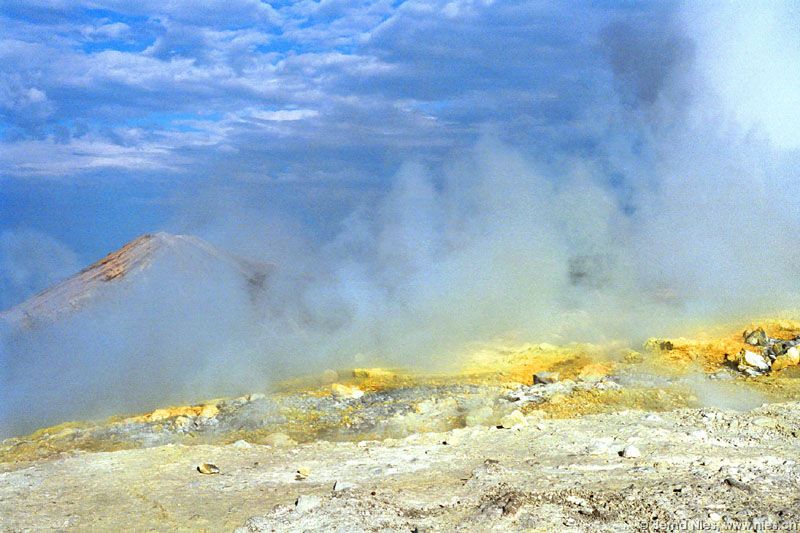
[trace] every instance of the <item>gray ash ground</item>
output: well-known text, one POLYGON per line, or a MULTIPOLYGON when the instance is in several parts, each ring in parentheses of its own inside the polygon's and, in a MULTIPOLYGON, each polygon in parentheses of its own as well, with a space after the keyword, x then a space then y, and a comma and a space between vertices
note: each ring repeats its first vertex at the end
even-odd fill
MULTIPOLYGON (((97 423, 66 424, 2 442, 0 449, 0 531, 239 531, 515 531, 800 530, 800 471, 796 453, 800 440, 800 403, 788 401, 766 404, 760 391, 796 382, 792 370, 757 377, 745 377, 730 361, 702 372, 656 374, 638 357, 636 363, 617 365, 612 375, 565 379, 542 373, 535 384, 403 381, 379 389, 321 388, 258 394, 97 423)), ((684 348, 675 344, 663 353, 670 358, 684 348)))
POLYGON ((250 445, 170 445, 97 453, 77 453, 15 467, 0 474, 0 516, 3 530, 136 531, 469 531, 638 531, 667 529, 726 530, 791 529, 799 524, 800 467, 797 462, 800 403, 774 404, 746 412, 715 409, 682 409, 656 414, 635 410, 556 420, 531 415, 509 430, 486 425, 413 435, 404 438, 350 442, 318 441, 286 446, 250 445), (211 463, 220 469, 219 475, 203 475, 196 468, 203 463, 211 463), (631 445, 641 450, 639 457, 623 457, 621 451, 631 445))

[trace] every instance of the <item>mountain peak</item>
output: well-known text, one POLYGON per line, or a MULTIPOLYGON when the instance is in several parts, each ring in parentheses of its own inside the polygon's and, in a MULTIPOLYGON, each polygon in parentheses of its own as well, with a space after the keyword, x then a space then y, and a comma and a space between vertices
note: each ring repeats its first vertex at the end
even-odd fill
POLYGON ((272 265, 247 261, 216 248, 207 242, 195 236, 158 232, 141 235, 82 270, 75 275, 39 293, 22 303, 0 314, 0 318, 23 326, 54 319, 82 308, 99 292, 147 269, 157 260, 168 258, 172 268, 178 268, 189 276, 194 272, 200 275, 204 268, 220 267, 233 269, 241 274, 250 286, 262 286, 267 275, 273 269, 272 265))

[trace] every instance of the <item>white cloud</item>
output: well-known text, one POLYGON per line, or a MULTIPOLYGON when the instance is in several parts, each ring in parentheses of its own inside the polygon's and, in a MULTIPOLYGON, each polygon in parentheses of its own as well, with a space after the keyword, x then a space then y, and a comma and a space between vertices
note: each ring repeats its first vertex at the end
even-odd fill
POLYGON ((126 38, 130 34, 131 28, 126 24, 122 22, 100 22, 96 24, 84 26, 80 31, 82 35, 92 40, 118 40, 126 38))
POLYGON ((295 121, 315 117, 319 115, 319 111, 308 109, 281 109, 283 110, 270 111, 254 110, 245 115, 259 120, 282 122, 285 121, 295 121))

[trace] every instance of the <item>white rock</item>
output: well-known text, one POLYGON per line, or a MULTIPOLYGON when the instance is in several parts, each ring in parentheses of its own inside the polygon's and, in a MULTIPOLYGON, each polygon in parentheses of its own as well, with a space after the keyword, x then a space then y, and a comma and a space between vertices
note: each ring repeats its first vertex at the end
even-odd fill
POLYGON ((533 375, 533 384, 550 384, 558 382, 560 380, 560 376, 558 372, 539 372, 533 375))
POLYGON ((621 456, 627 458, 636 458, 641 456, 641 452, 636 446, 632 445, 627 445, 622 451, 621 456))
POLYGON ((527 421, 523 413, 519 410, 515 410, 510 413, 501 419, 500 424, 503 428, 511 428, 518 425, 527 425, 527 421))
POLYGON ((566 501, 574 505, 581 506, 587 506, 589 503, 586 499, 576 496, 571 495, 566 497, 566 501))
POLYGON ((321 500, 319 497, 311 495, 302 495, 297 498, 295 505, 295 510, 300 513, 304 513, 321 505, 321 500))
POLYGON ((772 418, 761 416, 753 419, 752 424, 756 426, 770 428, 774 428, 778 426, 778 421, 772 418))
POLYGON ((335 492, 353 489, 357 486, 353 483, 341 481, 336 481, 333 487, 333 491, 335 492))
POLYGON ((236 440, 238 441, 234 442, 232 446, 239 449, 249 449, 253 447, 250 443, 245 440, 236 440))
POLYGON ((770 366, 764 358, 764 357, 757 353, 745 349, 742 360, 745 364, 758 370, 765 371, 769 370, 770 366))

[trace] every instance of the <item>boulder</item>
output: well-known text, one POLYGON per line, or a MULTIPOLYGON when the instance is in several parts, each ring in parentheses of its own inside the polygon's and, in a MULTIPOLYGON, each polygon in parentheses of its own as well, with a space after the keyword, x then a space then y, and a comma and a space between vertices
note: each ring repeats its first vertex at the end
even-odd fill
POLYGON ((762 355, 748 350, 744 350, 740 355, 739 367, 743 370, 742 367, 748 367, 763 372, 770 370, 770 366, 762 355))
POLYGON ((560 378, 559 372, 546 372, 539 372, 533 375, 533 384, 550 384, 558 382, 560 378))
POLYGON ((341 399, 356 399, 361 398, 365 393, 357 387, 345 385, 337 383, 333 383, 331 386, 331 391, 334 398, 341 399))
POLYGON ((760 327, 755 330, 746 330, 743 335, 744 341, 748 344, 752 346, 767 346, 767 337, 763 328, 760 327))
POLYGON ((501 419, 500 424, 503 428, 511 428, 518 425, 527 425, 527 421, 523 413, 519 410, 515 410, 510 413, 501 419))
POLYGON ((318 496, 308 495, 302 495, 297 498, 295 505, 295 510, 299 513, 304 513, 313 509, 321 505, 321 500, 318 496))

